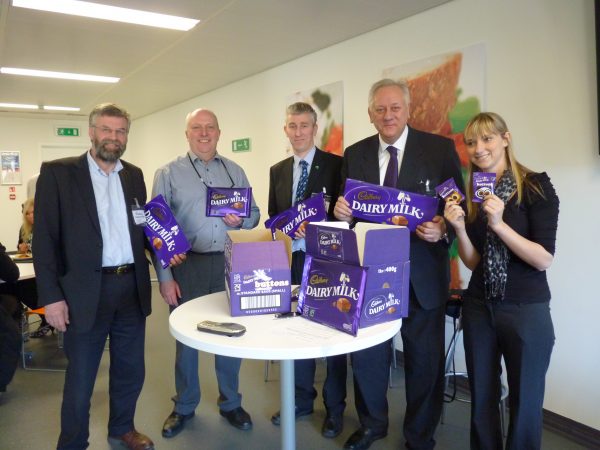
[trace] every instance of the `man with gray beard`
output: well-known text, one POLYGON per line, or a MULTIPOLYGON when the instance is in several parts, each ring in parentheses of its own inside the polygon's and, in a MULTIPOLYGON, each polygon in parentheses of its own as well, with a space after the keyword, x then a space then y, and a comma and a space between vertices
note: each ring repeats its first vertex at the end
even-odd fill
MULTIPOLYGON (((89 116, 90 151, 78 157, 60 159, 43 163, 37 184, 35 200, 36 222, 33 244, 34 262, 40 305, 44 306, 48 323, 64 334, 64 348, 68 361, 65 377, 61 415, 61 430, 57 449, 84 449, 88 447, 90 401, 106 340, 110 336, 110 415, 108 425, 108 440, 134 450, 154 449, 152 441, 134 428, 135 407, 144 381, 144 345, 146 317, 151 313, 151 293, 148 263, 145 256, 144 214, 142 208, 146 200, 146 189, 140 168, 119 159, 125 153, 130 123, 129 114, 121 107, 109 103, 96 106, 89 116)), ((177 256, 170 263, 176 264, 182 260, 177 256)))

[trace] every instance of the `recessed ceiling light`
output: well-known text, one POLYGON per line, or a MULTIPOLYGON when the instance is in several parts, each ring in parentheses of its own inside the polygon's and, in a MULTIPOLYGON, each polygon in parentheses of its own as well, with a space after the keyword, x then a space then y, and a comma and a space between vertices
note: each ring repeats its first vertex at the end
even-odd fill
POLYGON ((54 111, 80 111, 80 108, 76 107, 56 106, 50 106, 47 105, 43 106, 44 111, 45 110, 54 111))
POLYGON ((131 9, 75 0, 13 0, 13 6, 72 15, 115 21, 163 28, 187 31, 195 26, 199 20, 138 10, 131 9))
POLYGON ((38 105, 25 104, 9 103, 0 103, 0 108, 7 108, 28 109, 38 109, 38 105))
POLYGON ((94 75, 69 73, 27 69, 20 68, 0 67, 0 73, 6 74, 41 77, 75 80, 109 83, 117 83, 120 78, 94 75))

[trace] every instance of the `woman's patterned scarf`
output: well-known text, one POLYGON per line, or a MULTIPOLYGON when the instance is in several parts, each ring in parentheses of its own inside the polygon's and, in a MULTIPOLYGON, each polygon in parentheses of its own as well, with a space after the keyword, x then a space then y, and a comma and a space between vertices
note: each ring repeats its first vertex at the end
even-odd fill
MULTIPOLYGON (((483 255, 483 264, 485 291, 485 298, 488 300, 495 298, 502 300, 504 296, 507 277, 507 267, 509 259, 509 253, 508 249, 499 237, 487 226, 487 232, 483 255)), ((495 194, 506 204, 516 190, 516 183, 513 174, 508 168, 498 181, 495 187, 495 194)), ((483 220, 487 223, 487 216, 480 206, 478 213, 483 220)))

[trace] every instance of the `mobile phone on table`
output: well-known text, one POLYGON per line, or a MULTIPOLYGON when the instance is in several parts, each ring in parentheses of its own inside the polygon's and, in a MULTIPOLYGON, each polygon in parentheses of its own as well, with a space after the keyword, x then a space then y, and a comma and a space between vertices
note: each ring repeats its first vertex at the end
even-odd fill
POLYGON ((242 325, 237 323, 229 322, 217 322, 206 320, 203 321, 198 323, 197 328, 199 331, 228 336, 231 337, 235 337, 243 335, 247 329, 242 325))

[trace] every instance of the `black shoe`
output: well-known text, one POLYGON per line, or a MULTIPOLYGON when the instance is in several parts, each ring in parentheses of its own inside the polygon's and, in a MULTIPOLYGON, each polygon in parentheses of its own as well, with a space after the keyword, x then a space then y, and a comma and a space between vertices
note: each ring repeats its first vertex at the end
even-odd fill
POLYGON ((167 418, 164 423, 162 430, 162 436, 166 438, 170 438, 175 436, 177 434, 184 428, 185 423, 196 414, 193 412, 187 415, 183 415, 173 411, 167 418))
POLYGON ((349 450, 364 450, 368 449, 375 440, 381 439, 387 436, 387 431, 377 432, 371 428, 367 428, 361 427, 351 435, 349 439, 345 443, 343 448, 349 450))
POLYGON ((252 428, 252 422, 249 414, 248 414, 241 406, 230 411, 224 411, 220 410, 220 415, 227 419, 230 424, 235 427, 241 430, 248 430, 252 428))
POLYGON ((334 438, 338 436, 342 432, 343 428, 343 416, 339 415, 330 415, 328 414, 325 419, 324 423, 323 423, 321 432, 324 437, 329 438, 334 438))
MULTIPOLYGON (((312 414, 313 413, 313 409, 307 410, 300 410, 296 405, 295 407, 295 418, 296 420, 301 417, 312 414)), ((278 411, 271 417, 271 421, 274 425, 279 426, 281 423, 280 411, 278 411)))

